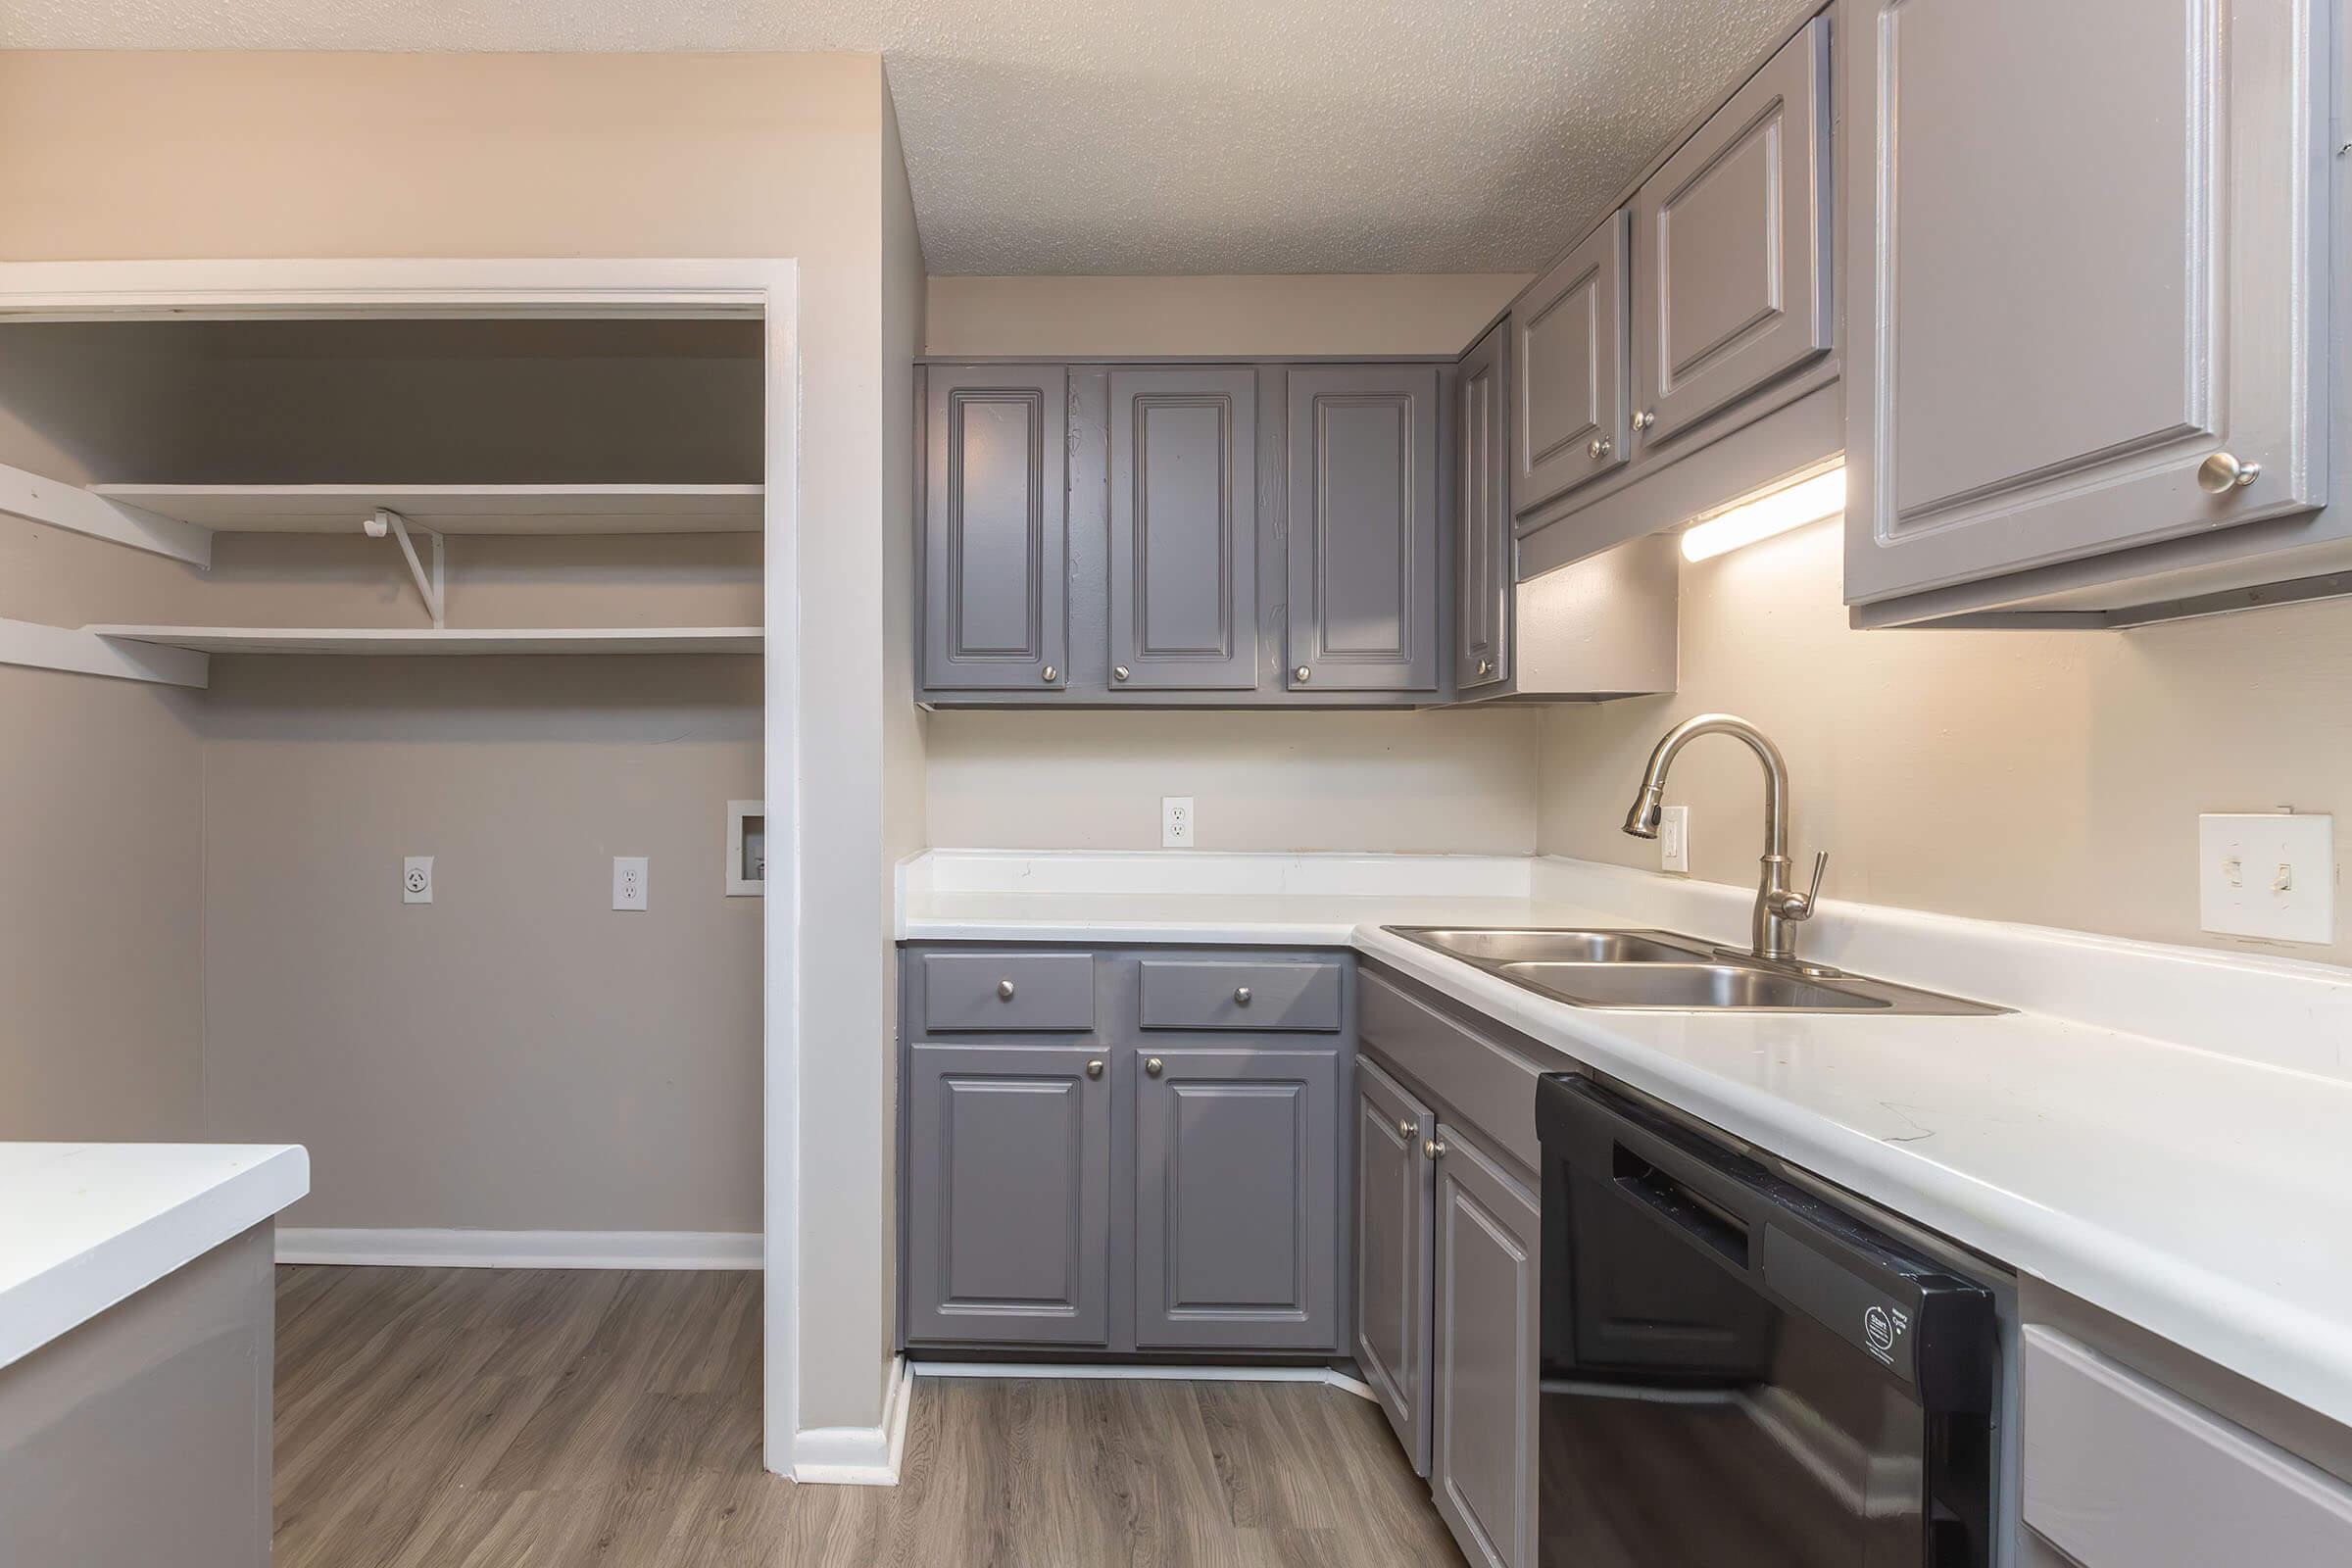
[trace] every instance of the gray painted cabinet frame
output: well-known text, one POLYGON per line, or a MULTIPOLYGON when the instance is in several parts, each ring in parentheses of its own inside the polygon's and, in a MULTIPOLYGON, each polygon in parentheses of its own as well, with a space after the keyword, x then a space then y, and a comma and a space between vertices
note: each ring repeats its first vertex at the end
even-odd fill
POLYGON ((1434 1113, 1374 1062, 1359 1059, 1357 1076, 1355 1198, 1357 1323, 1353 1346, 1358 1366, 1419 1475, 1428 1476, 1430 1460, 1430 1387, 1436 1163, 1424 1151, 1438 1130, 1434 1113))
POLYGON ((1513 591, 1515 576, 1510 482, 1508 322, 1492 329, 1457 366, 1452 402, 1453 443, 1452 447, 1454 591, 1453 681, 1462 693, 1510 680, 1513 674, 1513 591))

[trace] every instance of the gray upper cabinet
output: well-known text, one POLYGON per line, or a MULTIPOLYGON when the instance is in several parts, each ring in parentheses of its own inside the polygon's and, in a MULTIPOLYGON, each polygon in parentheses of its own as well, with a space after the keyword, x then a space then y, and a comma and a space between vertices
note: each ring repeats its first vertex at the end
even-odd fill
POLYGON ((1452 1125, 1439 1125, 1436 1186, 1432 1489, 1437 1507, 1475 1568, 1536 1568, 1536 1530, 1541 1282, 1538 1264, 1540 1220, 1537 1202, 1452 1125))
POLYGON ((1058 368, 998 366, 969 368, 932 367, 927 381, 923 528, 922 684, 941 691, 1047 691, 1060 687, 1067 668, 1067 396, 1065 371, 1058 368))
POLYGON ((1419 1475, 1429 1473, 1429 1403, 1435 1162, 1424 1151, 1437 1132, 1434 1114, 1377 1065, 1359 1060, 1357 1074, 1355 1215, 1356 1325, 1353 1346, 1357 1363, 1419 1475))
POLYGON ((906 1084, 906 1334, 910 1339, 1101 1346, 1106 1338, 1110 1203, 1111 1059, 1088 1046, 989 1046, 917 1042, 910 1048, 906 1084))
POLYGON ((2305 511, 2324 501, 2328 64, 2309 0, 2230 0, 2154 8, 2139 0, 1858 0, 1846 121, 1857 134, 1848 167, 1847 600, 1859 605, 2305 511))
POLYGON ((1135 1089, 1135 1344, 1148 1348, 1219 1348, 1324 1349, 1338 1345, 1338 1105, 1340 1054, 1337 1049, 1280 1051, 1137 1047, 1130 1059, 1135 1089))
POLYGON ((1435 691, 1439 683, 1438 374, 1434 367, 1296 367, 1288 376, 1288 680, 1293 691, 1435 691))
POLYGON ((1107 613, 1112 688, 1135 690, 1250 690, 1257 685, 1256 377, 1249 368, 1116 369, 1109 378, 1109 597, 1107 613))
POLYGON ((1514 514, 1526 514, 1573 488, 1618 470, 1631 457, 1626 282, 1629 218, 1619 211, 1516 301, 1509 321, 1509 368, 1514 394, 1508 419, 1512 453, 1510 502, 1514 514))
POLYGON ((1511 621, 1514 575, 1508 425, 1507 324, 1494 328, 1460 363, 1455 377, 1454 421, 1454 596, 1453 679, 1457 689, 1465 692, 1509 680, 1511 672, 1511 621))
POLYGON ((1759 387, 1829 352, 1833 345, 1829 21, 1818 17, 1785 46, 1641 187, 1632 204, 1635 439, 1645 450, 1731 407, 1759 387))

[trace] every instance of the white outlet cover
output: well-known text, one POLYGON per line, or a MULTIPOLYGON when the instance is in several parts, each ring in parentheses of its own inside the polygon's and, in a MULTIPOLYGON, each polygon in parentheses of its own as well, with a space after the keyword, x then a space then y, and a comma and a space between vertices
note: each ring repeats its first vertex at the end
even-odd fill
POLYGON ((2201 929, 2210 933, 2287 942, 2326 944, 2334 942, 2335 850, 2332 815, 2269 813, 2265 814, 2205 814, 2199 818, 2199 893, 2201 929))
POLYGON ((1162 811, 1162 848, 1190 848, 1194 846, 1196 825, 1193 797, 1163 797, 1161 802, 1162 811))
POLYGON ((1689 873, 1690 867, 1689 807, 1685 806, 1666 806, 1661 808, 1659 835, 1661 869, 1668 872, 1689 873))
POLYGON ((430 905, 433 901, 433 857, 406 857, 403 861, 402 894, 404 904, 430 905))
POLYGON ((612 909, 617 910, 640 911, 650 908, 650 858, 646 857, 614 857, 612 862, 612 909))

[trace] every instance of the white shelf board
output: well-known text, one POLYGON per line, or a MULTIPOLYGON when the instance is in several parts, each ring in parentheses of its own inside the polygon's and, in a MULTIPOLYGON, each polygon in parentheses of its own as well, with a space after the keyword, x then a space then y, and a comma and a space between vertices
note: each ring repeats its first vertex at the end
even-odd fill
POLYGON ((268 628, 108 624, 83 627, 84 632, 112 641, 156 645, 210 654, 382 656, 589 655, 623 654, 751 654, 760 651, 764 632, 758 626, 717 627, 434 629, 268 628))
POLYGON ((611 534, 760 531, 763 524, 763 486, 756 484, 258 485, 200 485, 113 483, 88 485, 90 495, 215 531, 289 533, 354 532, 380 508, 397 512, 416 526, 450 534, 611 534))

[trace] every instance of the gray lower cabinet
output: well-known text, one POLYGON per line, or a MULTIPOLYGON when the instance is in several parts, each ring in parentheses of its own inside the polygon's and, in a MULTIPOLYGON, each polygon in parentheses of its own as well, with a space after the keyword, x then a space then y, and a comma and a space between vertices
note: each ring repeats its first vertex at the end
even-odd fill
POLYGON ((1293 691, 1435 692, 1440 682, 1438 475, 1438 370, 1430 366, 1318 366, 1294 368, 1288 374, 1288 682, 1293 691))
MULTIPOLYGON (((2330 55, 2325 6, 2278 0, 2150 7, 2138 0, 1857 1, 1850 7, 1848 217, 1846 599, 1861 605, 2200 536, 2196 564, 2173 550, 2139 569, 2147 574, 2274 547, 2213 535, 2310 509, 2325 500, 2328 366, 2330 55)), ((2077 591, 2078 611, 2131 603, 2077 591)), ((2101 580, 2078 570, 2075 589, 2101 580)))
POLYGON ((1258 680, 1256 454, 1256 373, 1247 367, 1115 369, 1109 375, 1109 573, 1107 618, 1112 687, 1129 690, 1251 690, 1258 680))
POLYGON ((926 378, 922 546, 921 684, 932 691, 1052 691, 1063 684, 1067 666, 1067 380, 1060 367, 1008 366, 930 367, 926 378))
POLYGON ((1453 409, 1454 635, 1452 641, 1453 681, 1464 694, 1510 680, 1512 672, 1512 617, 1515 571, 1510 486, 1509 402, 1507 358, 1508 322, 1492 329, 1457 366, 1453 409))
POLYGON ((921 1340, 1097 1346, 1106 1343, 1110 1239, 1113 1061, 1094 1046, 967 1044, 918 1041, 909 1048, 906 1079, 906 1335, 921 1340))
POLYGON ((1641 187, 1632 204, 1635 442, 1646 453, 1827 352, 1833 347, 1829 20, 1816 18, 1783 48, 1641 187))
POLYGON ((1326 1348, 1338 1342, 1338 1162, 1340 1056, 1338 1050, 1209 1049, 1135 1046, 1135 1339, 1139 1348, 1326 1348))
POLYGON ((1538 1258, 1539 1203, 1457 1127, 1442 1123, 1437 1130, 1431 1481, 1435 1503, 1466 1556, 1478 1568, 1536 1568, 1536 1544, 1541 1282, 1538 1258))
POLYGON ((1431 1332, 1436 1161, 1428 1154, 1437 1131, 1434 1113, 1374 1062, 1360 1060, 1357 1071, 1355 1203, 1355 1358, 1418 1475, 1429 1474, 1431 1332))

